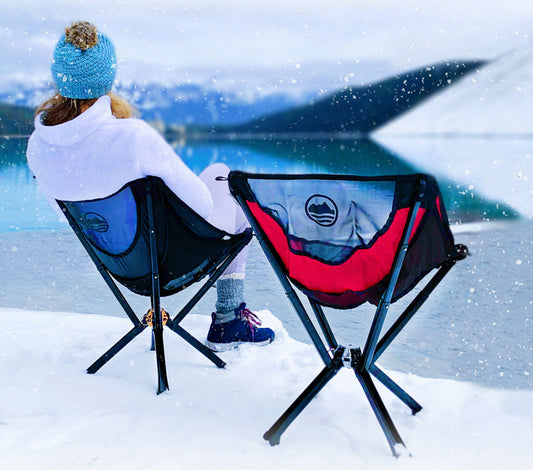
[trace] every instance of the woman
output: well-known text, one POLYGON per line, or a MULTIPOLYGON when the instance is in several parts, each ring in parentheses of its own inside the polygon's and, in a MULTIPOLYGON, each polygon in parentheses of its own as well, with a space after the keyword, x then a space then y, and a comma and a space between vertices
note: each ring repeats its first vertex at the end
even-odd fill
MULTIPOLYGON (((58 93, 37 109, 34 131, 28 143, 27 154, 28 163, 40 186, 56 209, 55 199, 71 201, 97 199, 111 195, 129 182, 147 176, 159 176, 172 191, 201 216, 213 223, 224 219, 226 226, 219 227, 236 234, 246 227, 245 219, 227 191, 223 191, 223 197, 219 198, 220 189, 213 187, 217 194, 215 208, 210 188, 188 168, 161 136, 143 121, 132 117, 132 108, 127 102, 110 93, 116 72, 116 55, 112 42, 88 22, 76 22, 69 27, 56 45, 51 69, 58 93)), ((232 263, 217 282, 217 300, 207 338, 207 346, 220 352, 246 342, 261 345, 270 343, 274 337, 273 330, 261 328, 256 316, 246 309, 243 297, 246 248, 232 263)), ((204 173, 208 175, 212 173, 208 168, 204 173)), ((215 184, 211 178, 210 186, 215 184)))

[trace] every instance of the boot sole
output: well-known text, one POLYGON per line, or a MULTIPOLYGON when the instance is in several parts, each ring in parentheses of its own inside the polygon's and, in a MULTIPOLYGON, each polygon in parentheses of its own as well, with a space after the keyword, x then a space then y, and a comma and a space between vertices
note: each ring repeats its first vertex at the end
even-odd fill
POLYGON ((242 344, 247 344, 257 346, 265 346, 271 343, 274 339, 270 339, 260 342, 243 341, 227 343, 215 343, 208 341, 205 342, 205 345, 211 350, 217 352, 221 352, 229 350, 238 348, 242 344))

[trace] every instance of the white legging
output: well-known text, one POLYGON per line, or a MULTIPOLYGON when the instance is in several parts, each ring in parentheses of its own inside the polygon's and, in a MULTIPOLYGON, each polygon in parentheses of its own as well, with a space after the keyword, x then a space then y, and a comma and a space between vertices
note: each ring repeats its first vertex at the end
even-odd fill
MULTIPOLYGON (((232 234, 240 233, 250 226, 245 216, 240 207, 230 193, 227 180, 217 181, 216 178, 220 176, 226 177, 230 170, 224 163, 215 163, 203 170, 199 177, 209 188, 214 204, 212 214, 206 219, 214 226, 232 234)), ((244 278, 249 247, 249 243, 232 262, 224 272, 220 279, 232 277, 233 278, 244 278)))

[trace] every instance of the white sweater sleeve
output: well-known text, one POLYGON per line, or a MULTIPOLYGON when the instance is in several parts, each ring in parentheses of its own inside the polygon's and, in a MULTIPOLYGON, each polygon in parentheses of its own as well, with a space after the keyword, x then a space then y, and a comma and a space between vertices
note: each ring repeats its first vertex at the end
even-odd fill
POLYGON ((193 171, 189 169, 159 133, 144 122, 142 135, 136 141, 141 172, 146 176, 153 176, 160 177, 165 183, 179 198, 200 215, 205 218, 209 217, 213 209, 213 201, 208 188, 193 171))

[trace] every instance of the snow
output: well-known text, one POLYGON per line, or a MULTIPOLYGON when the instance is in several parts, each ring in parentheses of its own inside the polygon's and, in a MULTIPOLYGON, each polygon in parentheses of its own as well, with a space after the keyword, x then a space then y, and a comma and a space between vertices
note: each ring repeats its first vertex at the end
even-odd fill
POLYGON ((454 182, 464 185, 471 190, 509 205, 521 214, 529 218, 533 215, 533 163, 532 152, 533 122, 533 55, 525 48, 508 53, 461 79, 458 83, 410 110, 371 135, 377 142, 423 170, 433 174, 446 175, 454 182))
POLYGON ((434 136, 523 137, 533 137, 533 84, 531 78, 533 74, 533 55, 527 47, 508 52, 493 62, 490 62, 475 72, 467 75, 454 85, 412 109, 376 131, 375 136, 384 137, 399 135, 424 136, 434 136))
MULTIPOLYGON (((265 324, 273 328, 278 338, 268 347, 245 346, 220 354, 228 366, 218 369, 168 329, 165 338, 170 391, 156 395, 155 359, 149 348, 149 332, 142 334, 95 375, 87 375, 84 369, 131 326, 126 318, 57 312, 43 312, 0 308, 0 387, 3 393, 0 414, 0 452, 3 468, 17 469, 108 468, 142 469, 155 467, 208 469, 327 468, 403 469, 498 468, 530 469, 533 462, 530 447, 533 417, 533 392, 527 391, 496 390, 450 380, 427 379, 391 371, 390 375, 422 402, 424 409, 415 416, 387 391, 382 395, 408 448, 398 460, 394 459, 353 372, 344 368, 286 431, 279 446, 271 447, 261 436, 319 371, 322 365, 312 346, 291 339, 279 320, 266 310, 259 313, 265 324)), ((209 317, 192 313, 182 324, 198 338, 205 339, 209 317)))

